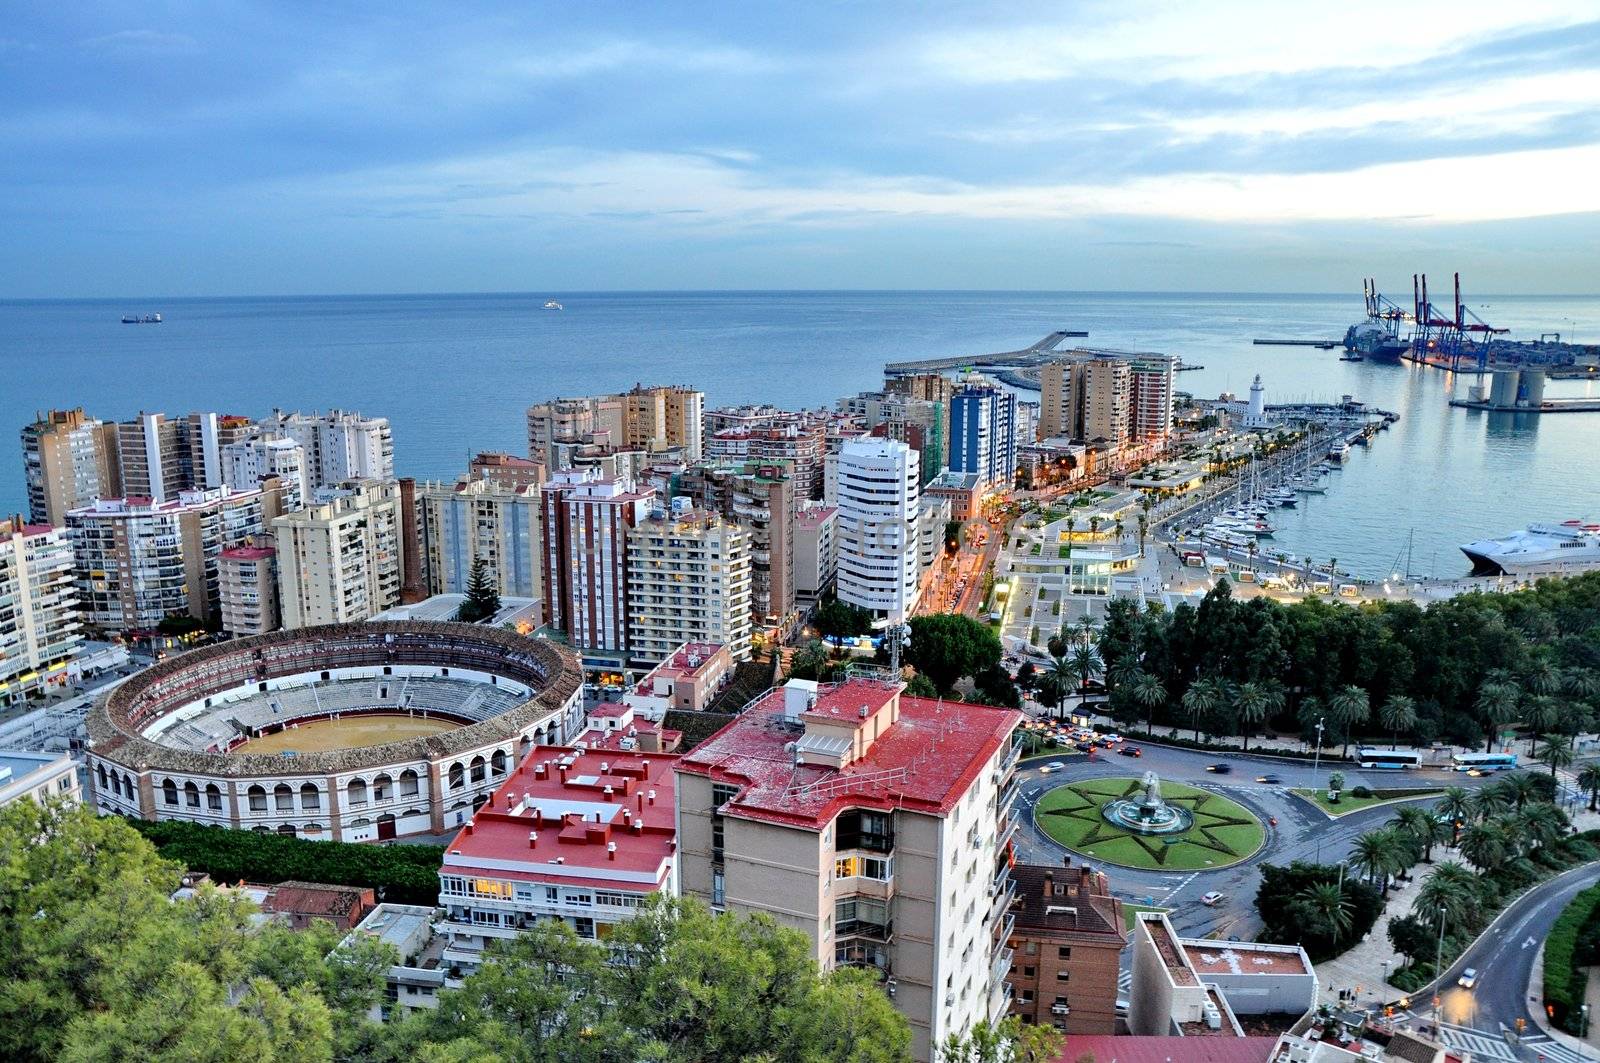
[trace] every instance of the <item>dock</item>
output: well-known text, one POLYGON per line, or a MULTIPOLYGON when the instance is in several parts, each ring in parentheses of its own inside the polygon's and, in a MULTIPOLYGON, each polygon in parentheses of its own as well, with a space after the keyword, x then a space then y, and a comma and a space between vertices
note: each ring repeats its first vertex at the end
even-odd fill
POLYGON ((1563 399, 1547 399, 1535 405, 1508 405, 1476 400, 1451 398, 1449 402, 1449 406, 1490 412, 1529 413, 1600 412, 1600 399, 1583 398, 1563 399))
POLYGON ((1341 345, 1342 340, 1256 338, 1252 341, 1254 345, 1271 346, 1287 346, 1310 347, 1323 350, 1329 350, 1341 345))
POLYGON ((1090 334, 1086 331, 1058 330, 1047 335, 1027 348, 1015 351, 986 354, 892 362, 885 365, 885 376, 899 376, 957 370, 967 367, 1023 367, 1040 365, 1058 354, 1060 346, 1068 339, 1085 338, 1090 334))

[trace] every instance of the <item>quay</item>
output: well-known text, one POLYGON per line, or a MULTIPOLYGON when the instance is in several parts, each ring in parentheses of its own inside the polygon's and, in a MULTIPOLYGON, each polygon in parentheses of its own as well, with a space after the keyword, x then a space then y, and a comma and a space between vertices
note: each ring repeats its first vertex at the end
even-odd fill
POLYGON ((1058 353, 1062 343, 1071 338, 1085 338, 1089 335, 1087 331, 1059 330, 1047 335, 1028 347, 1017 351, 893 362, 885 364, 884 373, 889 376, 901 376, 961 369, 967 367, 1038 366, 1049 360, 1058 353))
POLYGON ((1305 339, 1256 338, 1252 341, 1254 345, 1277 346, 1293 346, 1312 347, 1323 350, 1332 349, 1340 345, 1341 341, 1335 340, 1305 339))
POLYGON ((1600 399, 1582 398, 1558 399, 1545 399, 1537 405, 1498 404, 1488 400, 1481 400, 1450 398, 1449 406, 1491 412, 1534 413, 1600 412, 1600 399))

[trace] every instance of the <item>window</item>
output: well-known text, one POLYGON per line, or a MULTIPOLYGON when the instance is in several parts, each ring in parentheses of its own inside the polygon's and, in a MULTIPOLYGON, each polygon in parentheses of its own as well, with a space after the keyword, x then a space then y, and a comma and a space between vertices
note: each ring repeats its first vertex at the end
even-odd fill
MULTIPOLYGON (((200 808, 200 792, 196 783, 191 781, 184 784, 185 805, 190 808, 200 808)), ((66 780, 62 780, 63 784, 61 789, 65 789, 66 780)))
POLYGON ((1059 982, 1066 982, 1070 981, 1070 971, 1066 969, 1060 969, 1057 971, 1056 980, 1059 982))
POLYGON ((274 791, 274 806, 276 811, 293 811, 293 792, 287 784, 278 784, 274 791))
POLYGON ((1019 998, 1020 1002, 1025 1004, 1032 1003, 1034 999, 1034 991, 1031 989, 1022 989, 1019 993, 1019 998))
POLYGON ((835 878, 864 878, 880 881, 890 880, 892 869, 892 860, 885 858, 852 856, 837 859, 835 865, 835 878))
POLYGON ((1031 940, 1026 942, 1025 949, 1026 955, 1032 956, 1037 954, 1038 948, 1037 942, 1031 940))
POLYGON ((305 810, 314 810, 320 808, 320 796, 316 786, 310 783, 302 784, 300 792, 300 800, 301 808, 305 810))
POLYGON ((566 900, 568 904, 575 906, 582 906, 587 907, 592 905, 593 901, 593 896, 588 892, 571 891, 567 895, 566 900))
POLYGON ((206 788, 206 793, 207 809, 219 812, 222 808, 221 791, 215 784, 209 784, 206 788))
POLYGON ((176 784, 171 778, 163 781, 162 785, 163 799, 165 803, 170 806, 176 806, 178 803, 178 789, 176 784))
POLYGON ((265 812, 267 808, 267 797, 265 789, 258 785, 252 785, 247 791, 249 810, 257 812, 265 812))
POLYGON ((502 898, 510 898, 513 892, 511 883, 480 878, 472 881, 473 890, 477 895, 502 898))
POLYGON ((1031 978, 1036 976, 1036 968, 1033 966, 1024 966, 1022 972, 1024 977, 1031 978))
POLYGON ((577 936, 584 939, 593 939, 596 937, 595 924, 593 918, 583 917, 579 917, 574 920, 574 926, 577 936))
POLYGON ((1058 959, 1063 960, 1070 960, 1071 956, 1071 948, 1068 946, 1058 946, 1058 959))
POLYGON ((880 852, 887 852, 893 849, 892 817, 889 813, 867 810, 852 810, 841 814, 838 820, 838 849, 860 848, 880 852))
POLYGON ((718 815, 712 818, 712 856, 714 862, 719 863, 724 862, 725 846, 725 822, 722 816, 718 815))
POLYGON ((616 907, 637 907, 641 900, 637 895, 610 891, 597 891, 594 896, 595 905, 604 905, 616 907))
POLYGON ((712 902, 713 906, 722 906, 725 902, 725 879, 724 872, 716 869, 713 873, 712 902))
POLYGON ((464 785, 465 777, 464 767, 459 762, 451 763, 448 777, 450 789, 458 789, 464 785))
POLYGON ((738 788, 732 785, 715 782, 712 786, 712 814, 717 814, 721 807, 735 798, 738 792, 738 788))
POLYGON ((500 913, 493 911, 485 911, 474 909, 471 914, 473 923, 479 925, 491 925, 496 926, 500 925, 501 921, 500 913))
POLYGON ((399 793, 403 796, 415 796, 418 792, 418 775, 414 770, 408 769, 401 773, 399 784, 399 793))

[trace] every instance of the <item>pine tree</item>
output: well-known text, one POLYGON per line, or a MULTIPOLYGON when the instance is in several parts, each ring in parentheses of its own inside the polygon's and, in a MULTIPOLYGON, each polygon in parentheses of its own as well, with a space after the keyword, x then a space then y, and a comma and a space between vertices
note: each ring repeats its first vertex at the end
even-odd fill
POLYGON ((476 623, 493 616, 500 611, 501 605, 499 593, 489 574, 487 563, 484 558, 478 557, 473 560, 465 598, 456 615, 458 622, 476 623))

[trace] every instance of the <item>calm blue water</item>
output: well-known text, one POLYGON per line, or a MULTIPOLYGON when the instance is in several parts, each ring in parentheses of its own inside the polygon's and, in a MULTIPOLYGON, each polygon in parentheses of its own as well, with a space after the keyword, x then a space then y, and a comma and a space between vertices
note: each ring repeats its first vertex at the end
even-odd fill
MULTIPOLYGON (((1336 352, 1251 346, 1255 336, 1340 336, 1361 311, 1359 298, 1342 296, 867 292, 859 293, 651 293, 90 301, 0 302, 0 423, 9 438, 40 409, 81 405, 98 417, 123 420, 141 410, 213 409, 259 416, 275 406, 308 409, 341 406, 391 418, 399 472, 420 477, 453 477, 475 449, 525 450, 523 409, 543 397, 625 388, 639 381, 696 383, 712 405, 762 401, 788 406, 817 405, 880 384, 883 361, 1016 349, 1057 328, 1088 330, 1090 345, 1165 351, 1207 368, 1179 376, 1179 388, 1203 395, 1246 390, 1254 373, 1262 373, 1271 401, 1336 398, 1345 392, 1403 415, 1402 422, 1354 457, 1329 492, 1287 517, 1277 539, 1288 552, 1338 558, 1343 566, 1374 577, 1390 570, 1413 530, 1413 569, 1447 575, 1466 570, 1456 544, 1535 520, 1600 515, 1600 414, 1521 417, 1452 410, 1445 405, 1450 379, 1437 370, 1338 361, 1336 352), (163 312, 161 326, 123 326, 122 312, 163 312), (563 313, 540 309, 551 295, 566 303, 563 313)), ((1488 298, 1474 309, 1523 338, 1545 330, 1600 341, 1600 298, 1488 298)), ((20 452, 14 442, 0 449, 0 512, 24 506, 20 452)), ((1550 395, 1587 393, 1593 384, 1551 384, 1550 395)))

